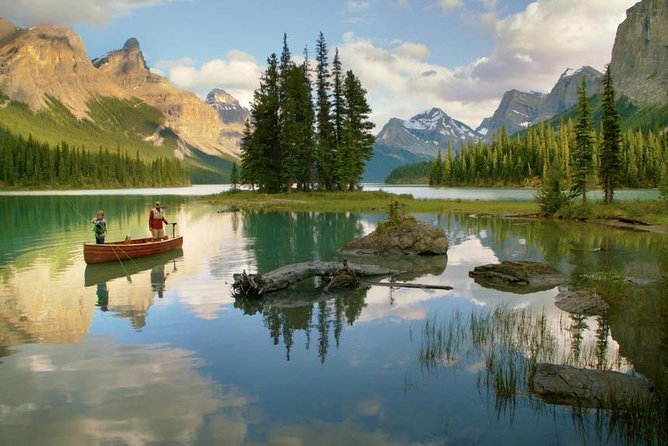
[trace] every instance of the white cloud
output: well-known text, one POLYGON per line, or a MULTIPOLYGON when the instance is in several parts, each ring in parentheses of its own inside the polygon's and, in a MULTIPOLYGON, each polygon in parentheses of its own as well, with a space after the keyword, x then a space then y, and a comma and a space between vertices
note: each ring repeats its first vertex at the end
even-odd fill
MULTIPOLYGON (((474 127, 495 110, 504 92, 511 89, 549 91, 566 68, 590 65, 601 71, 609 61, 617 27, 624 19, 626 10, 637 0, 535 0, 519 13, 498 17, 497 0, 479 0, 485 11, 476 17, 476 25, 491 31, 495 43, 492 53, 461 67, 448 67, 428 62, 429 48, 418 42, 392 42, 393 47, 385 48, 368 39, 360 38, 351 33, 345 33, 340 49, 343 63, 360 77, 368 93, 369 102, 374 111, 372 118, 379 128, 391 117, 407 118, 424 109, 434 106, 443 108, 448 114, 474 127)), ((458 0, 441 0, 438 5, 450 8, 467 6, 458 0)), ((470 11, 461 11, 470 18, 470 11)))
POLYGON ((464 0, 438 0, 438 5, 446 12, 462 7, 464 4, 464 0))
POLYGON ((254 57, 244 52, 236 50, 227 51, 225 59, 213 59, 205 62, 201 66, 197 66, 191 58, 157 61, 152 70, 165 76, 178 87, 192 91, 204 98, 212 88, 222 88, 239 100, 244 106, 248 106, 251 102, 254 90, 259 86, 259 78, 263 70, 254 57))
POLYGON ((30 26, 43 23, 53 23, 70 26, 80 23, 86 23, 94 25, 104 25, 115 17, 128 14, 137 9, 150 7, 174 0, 10 0, 0 2, 0 15, 20 26, 30 26))
POLYGON ((346 0, 345 5, 348 11, 353 12, 358 12, 367 10, 371 7, 369 1, 357 0, 346 0))

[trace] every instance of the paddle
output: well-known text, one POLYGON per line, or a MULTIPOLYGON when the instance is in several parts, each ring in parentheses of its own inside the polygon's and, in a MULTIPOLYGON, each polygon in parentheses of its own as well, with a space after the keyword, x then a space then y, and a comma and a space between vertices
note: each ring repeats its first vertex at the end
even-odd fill
POLYGON ((172 236, 174 239, 175 235, 174 235, 175 233, 175 227, 177 224, 178 223, 174 222, 172 224, 171 222, 172 228, 172 236))

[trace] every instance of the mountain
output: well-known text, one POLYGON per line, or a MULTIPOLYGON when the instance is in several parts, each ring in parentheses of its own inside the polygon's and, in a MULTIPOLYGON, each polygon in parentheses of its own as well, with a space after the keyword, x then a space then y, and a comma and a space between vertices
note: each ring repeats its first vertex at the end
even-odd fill
POLYGON ((464 123, 453 119, 439 108, 432 109, 418 114, 407 120, 392 118, 383 128, 376 137, 376 142, 388 146, 401 148, 419 156, 432 158, 436 156, 439 148, 444 149, 450 142, 456 150, 462 142, 479 139, 480 135, 464 123))
POLYGON ((438 108, 433 108, 414 116, 408 120, 404 120, 392 117, 377 135, 372 159, 367 163, 363 181, 370 182, 382 182, 392 169, 401 165, 422 161, 436 157, 439 149, 444 150, 450 142, 456 151, 463 142, 482 139, 482 136, 465 124, 452 118, 438 108))
POLYGON ((228 145, 232 145, 238 149, 239 143, 242 136, 244 125, 250 115, 249 110, 239 104, 238 100, 224 90, 216 88, 211 91, 207 96, 206 101, 217 113, 221 121, 228 125, 221 129, 218 138, 220 142, 228 145))
POLYGON ((152 160, 157 156, 175 156, 185 159, 197 168, 212 171, 229 170, 230 160, 238 157, 238 138, 243 128, 243 122, 222 119, 210 105, 192 93, 177 88, 165 78, 149 71, 137 39, 128 39, 123 47, 91 61, 79 36, 69 28, 53 25, 42 25, 27 29, 21 29, 0 17, 0 97, 3 103, 0 113, 3 125, 13 132, 26 136, 31 135, 46 142, 58 143, 64 140, 78 146, 83 145, 89 149, 119 147, 152 160))
POLYGON ((238 146, 230 141, 220 139, 221 133, 241 131, 242 127, 235 123, 224 122, 212 108, 194 94, 177 88, 165 78, 151 72, 146 64, 138 42, 135 38, 129 38, 122 49, 113 51, 100 58, 93 60, 93 65, 103 77, 107 77, 116 85, 161 111, 165 119, 164 125, 174 131, 189 144, 210 155, 238 155, 238 146))
POLYGON ((94 96, 111 96, 123 99, 132 97, 126 91, 115 85, 106 76, 101 76, 89 60, 82 42, 78 35, 68 28, 52 25, 44 25, 27 29, 20 29, 0 17, 0 90, 10 99, 27 104, 33 110, 39 110, 47 106, 48 98, 55 98, 61 102, 78 118, 86 117, 89 110, 88 103, 94 96))
POLYGON ((538 114, 546 95, 541 93, 528 93, 517 90, 511 90, 506 92, 503 96, 499 106, 492 117, 485 118, 475 131, 487 138, 491 138, 495 131, 505 125, 507 133, 512 134, 527 128, 538 114))
POLYGON ((668 104, 668 2, 664 0, 643 0, 628 9, 626 18, 618 27, 612 52, 610 67, 618 94, 629 96, 631 101, 637 104, 668 104))
POLYGON ((215 88, 207 95, 206 102, 216 111, 223 122, 232 123, 239 123, 243 125, 249 117, 249 110, 240 105, 239 101, 223 89, 215 88))
POLYGON ((600 81, 603 75, 598 71, 588 65, 575 70, 569 68, 564 71, 548 95, 534 92, 528 93, 516 90, 511 90, 505 93, 497 109, 492 117, 486 118, 475 131, 481 134, 489 141, 497 130, 505 126, 507 133, 511 135, 526 128, 530 125, 548 119, 569 109, 577 103, 577 91, 584 76, 589 96, 600 92, 600 81))

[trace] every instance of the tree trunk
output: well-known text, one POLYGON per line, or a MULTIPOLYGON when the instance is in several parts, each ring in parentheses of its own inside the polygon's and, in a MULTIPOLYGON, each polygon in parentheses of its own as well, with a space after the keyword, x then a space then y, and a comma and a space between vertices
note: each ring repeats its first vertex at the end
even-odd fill
POLYGON ((237 296, 260 296, 265 293, 284 289, 302 280, 315 276, 334 276, 343 272, 352 273, 357 276, 387 276, 399 273, 399 271, 372 265, 346 263, 314 261, 287 265, 263 274, 248 274, 244 271, 240 274, 234 274, 233 293, 237 296))

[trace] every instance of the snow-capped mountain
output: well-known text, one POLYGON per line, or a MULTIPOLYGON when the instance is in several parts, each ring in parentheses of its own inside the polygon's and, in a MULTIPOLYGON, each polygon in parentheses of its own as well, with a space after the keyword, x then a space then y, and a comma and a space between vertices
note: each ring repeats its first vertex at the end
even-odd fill
POLYGON ((458 150, 462 142, 481 139, 481 135, 467 125, 450 117, 439 108, 433 108, 414 116, 408 120, 393 118, 386 124, 376 138, 376 142, 390 147, 397 147, 426 158, 436 157, 438 150, 444 151, 448 143, 452 144, 454 150, 458 150))
POLYGON ((209 105, 215 109, 222 121, 227 123, 234 122, 243 124, 248 118, 249 112, 245 107, 241 106, 238 100, 224 90, 223 89, 215 88, 208 93, 206 100, 209 105))
POLYGON ((450 142, 455 151, 459 150, 462 142, 482 139, 482 135, 477 133, 467 125, 450 117, 442 110, 438 108, 433 108, 416 115, 407 120, 393 118, 388 121, 376 137, 373 157, 367 164, 363 180, 369 182, 383 181, 392 169, 404 164, 428 160, 436 157, 439 149, 444 152, 450 142))

